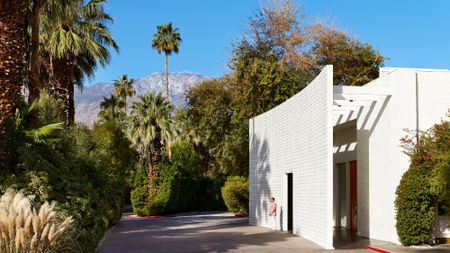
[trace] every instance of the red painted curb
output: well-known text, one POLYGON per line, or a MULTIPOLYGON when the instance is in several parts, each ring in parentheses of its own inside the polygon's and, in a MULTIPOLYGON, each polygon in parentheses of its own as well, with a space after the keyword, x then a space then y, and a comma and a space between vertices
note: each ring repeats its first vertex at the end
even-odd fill
POLYGON ((369 245, 365 245, 364 247, 371 250, 381 253, 394 253, 390 251, 389 251, 374 247, 369 245))
POLYGON ((126 216, 131 219, 150 219, 161 218, 161 216, 145 216, 131 215, 126 216))

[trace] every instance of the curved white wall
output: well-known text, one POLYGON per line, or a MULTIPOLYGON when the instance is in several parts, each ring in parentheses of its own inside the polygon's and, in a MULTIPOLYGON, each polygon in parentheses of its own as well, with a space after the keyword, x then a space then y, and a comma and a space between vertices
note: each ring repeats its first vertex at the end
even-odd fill
POLYGON ((250 139, 249 149, 250 153, 250 224, 269 227, 270 225, 267 212, 270 196, 276 197, 278 204, 278 229, 287 230, 287 196, 286 173, 293 173, 293 232, 320 245, 325 248, 333 248, 333 139, 332 107, 333 95, 333 66, 326 66, 318 76, 304 89, 285 102, 269 111, 254 118, 250 119, 249 133, 250 139))

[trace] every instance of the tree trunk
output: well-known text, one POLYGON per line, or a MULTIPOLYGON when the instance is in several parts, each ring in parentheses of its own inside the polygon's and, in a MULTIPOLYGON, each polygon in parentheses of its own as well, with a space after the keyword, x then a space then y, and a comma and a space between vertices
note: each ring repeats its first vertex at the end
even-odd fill
POLYGON ((30 74, 29 97, 28 100, 30 105, 33 102, 38 99, 40 90, 39 69, 40 71, 39 50, 39 38, 40 16, 40 0, 33 0, 32 18, 31 20, 32 24, 31 33, 32 33, 31 38, 31 61, 30 66, 31 64, 30 74))
POLYGON ((170 102, 169 91, 169 87, 168 70, 168 55, 166 52, 165 57, 165 73, 166 89, 166 99, 169 103, 170 102))
POLYGON ((16 107, 16 103, 20 96, 21 90, 25 80, 24 75, 26 72, 25 58, 26 52, 25 42, 27 35, 27 26, 26 1, 22 0, 10 1, 12 0, 0 0, 0 169, 6 169, 4 167, 9 166, 13 157, 11 148, 7 141, 6 130, 6 122, 8 118, 13 115, 16 107))
MULTIPOLYGON (((165 57, 165 70, 166 88, 166 99, 170 104, 169 87, 168 70, 168 55, 166 52, 165 57)), ((170 141, 168 141, 168 157, 170 161, 172 160, 172 156, 171 145, 170 141)))
POLYGON ((156 131, 156 135, 154 139, 150 144, 148 150, 148 165, 149 169, 148 174, 148 194, 149 200, 151 203, 153 195, 156 189, 154 184, 156 179, 157 179, 158 175, 157 165, 159 164, 162 159, 163 153, 163 146, 161 143, 161 129, 157 128, 156 131))
MULTIPOLYGON (((15 109, 16 102, 20 95, 21 89, 24 83, 25 66, 24 62, 25 52, 26 25, 25 0, 19 0, 15 1, 7 0, 0 0, 0 126, 1 127, 7 118, 12 114, 15 109)), ((0 140, 3 131, 0 129, 0 140)))
MULTIPOLYGON (((39 98, 40 88, 41 90, 40 75, 40 70, 39 47, 39 38, 40 16, 40 0, 33 0, 33 5, 31 23, 32 26, 31 31, 31 63, 30 74, 29 93, 28 102, 30 105, 39 98)), ((30 116, 29 121, 29 126, 32 128, 37 126, 38 116, 38 112, 34 111, 30 116)))
POLYGON ((70 118, 72 115, 70 112, 70 98, 71 89, 73 89, 73 62, 69 56, 65 58, 58 58, 53 60, 53 66, 54 90, 56 98, 61 102, 62 108, 62 115, 65 120, 66 125, 72 124, 70 118))
POLYGON ((68 106, 69 106, 68 110, 69 116, 68 121, 69 119, 69 125, 73 125, 75 121, 75 116, 74 93, 74 84, 72 81, 71 84, 68 85, 68 89, 69 93, 68 92, 69 97, 68 106))

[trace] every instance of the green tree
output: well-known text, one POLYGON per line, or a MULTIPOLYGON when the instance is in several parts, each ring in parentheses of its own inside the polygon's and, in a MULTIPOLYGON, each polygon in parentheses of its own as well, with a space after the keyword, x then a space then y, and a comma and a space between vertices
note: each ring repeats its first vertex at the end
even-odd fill
POLYGON ((225 79, 214 79, 205 81, 189 89, 186 95, 186 99, 188 108, 184 120, 184 129, 189 129, 188 135, 192 145, 203 161, 202 166, 205 174, 209 171, 210 162, 217 164, 213 156, 213 152, 221 147, 219 145, 222 141, 222 139, 233 127, 231 123, 232 113, 232 94, 225 79))
POLYGON ((116 79, 113 81, 114 93, 115 97, 119 97, 123 100, 125 104, 124 110, 126 113, 127 103, 127 97, 131 97, 135 95, 137 93, 136 92, 133 86, 134 79, 129 79, 127 74, 120 76, 116 79))
POLYGON ((134 102, 131 107, 131 114, 128 121, 129 129, 129 136, 138 151, 144 158, 147 163, 148 169, 148 195, 150 201, 154 191, 154 183, 158 176, 157 166, 163 157, 165 148, 167 144, 175 135, 175 126, 174 121, 170 114, 171 110, 171 105, 160 93, 156 94, 148 93, 145 95, 139 97, 140 101, 134 102))
POLYGON ((99 64, 104 66, 110 62, 110 53, 108 49, 111 48, 118 50, 118 46, 112 37, 106 25, 108 22, 112 22, 112 18, 104 12, 103 4, 107 0, 92 0, 87 2, 79 0, 71 0, 69 3, 54 6, 45 13, 45 19, 42 26, 42 42, 49 57, 49 71, 54 87, 56 95, 63 103, 65 108, 64 113, 67 118, 67 123, 70 124, 74 122, 75 113, 74 104, 74 84, 82 90, 83 84, 84 77, 91 77, 99 64))
POLYGON ((157 26, 157 32, 153 36, 152 44, 152 48, 156 49, 159 54, 164 52, 165 56, 165 69, 166 91, 166 97, 167 101, 170 101, 169 92, 168 65, 168 58, 173 52, 178 53, 179 51, 179 46, 182 40, 180 36, 179 29, 172 27, 172 23, 166 24, 157 26))
POLYGON ((385 58, 369 44, 364 44, 340 31, 333 29, 326 29, 317 34, 315 43, 309 52, 310 57, 314 59, 317 65, 315 73, 319 73, 322 67, 329 64, 333 66, 334 85, 342 85, 361 86, 379 77, 379 68, 384 66, 384 62, 385 58))
POLYGON ((101 111, 100 111, 98 116, 104 121, 106 121, 112 119, 116 119, 120 122, 125 116, 125 112, 124 114, 123 109, 125 106, 125 102, 113 95, 112 95, 108 98, 104 97, 102 102, 100 104, 101 111))

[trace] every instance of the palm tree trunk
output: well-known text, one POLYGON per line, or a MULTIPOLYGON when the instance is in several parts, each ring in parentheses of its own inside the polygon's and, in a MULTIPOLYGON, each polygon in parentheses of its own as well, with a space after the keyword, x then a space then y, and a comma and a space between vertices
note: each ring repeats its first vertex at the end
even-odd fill
POLYGON ((169 103, 170 102, 169 91, 169 87, 168 70, 168 55, 166 52, 165 57, 165 73, 166 89, 166 99, 169 103))
MULTIPOLYGON (((39 38, 40 16, 40 0, 34 0, 33 5, 31 23, 32 26, 31 31, 31 62, 30 77, 29 92, 28 103, 31 104, 38 99, 41 87, 39 76, 40 69, 39 48, 39 38)), ((38 118, 37 110, 30 115, 29 123, 30 127, 36 127, 38 118)))
POLYGON ((148 194, 148 200, 151 207, 151 205, 152 199, 156 190, 155 186, 155 182, 158 176, 158 173, 157 166, 162 159, 163 151, 163 147, 161 144, 161 130, 157 128, 156 131, 156 135, 154 140, 150 143, 150 147, 148 149, 148 165, 149 169, 148 174, 148 184, 147 188, 148 194))
POLYGON ((62 105, 62 115, 65 122, 67 126, 71 123, 70 118, 71 114, 69 113, 70 109, 70 101, 69 103, 70 97, 71 89, 73 89, 73 79, 71 75, 73 71, 73 62, 69 57, 64 58, 60 58, 54 59, 53 65, 54 85, 54 89, 55 95, 62 105))
POLYGON ((32 25, 31 32, 32 30, 31 41, 31 59, 30 85, 29 92, 30 90, 29 99, 29 104, 35 101, 39 96, 40 87, 39 76, 39 38, 40 16, 40 0, 34 0, 33 2, 32 17, 31 21, 32 25))
MULTIPOLYGON (((168 53, 166 53, 165 56, 165 70, 166 88, 166 99, 169 103, 170 102, 169 89, 168 69, 168 53)), ((168 156, 169 160, 172 160, 172 157, 171 144, 169 140, 168 145, 168 156)))
POLYGON ((21 89, 24 83, 25 66, 24 59, 26 54, 25 41, 27 34, 27 19, 25 11, 26 1, 22 0, 13 1, 9 0, 0 0, 0 167, 9 165, 12 156, 9 148, 5 141, 6 121, 15 112, 16 103, 20 96, 21 89))
POLYGON ((2 125, 8 117, 12 114, 15 109, 15 102, 20 96, 20 92, 24 82, 24 74, 25 67, 24 63, 25 51, 26 25, 25 0, 14 1, 8 0, 0 0, 0 125, 2 125))
POLYGON ((68 104, 68 108, 69 118, 68 116, 69 121, 69 125, 70 125, 74 124, 75 120, 75 116, 74 95, 74 85, 72 81, 68 86, 68 95, 69 99, 68 104))

